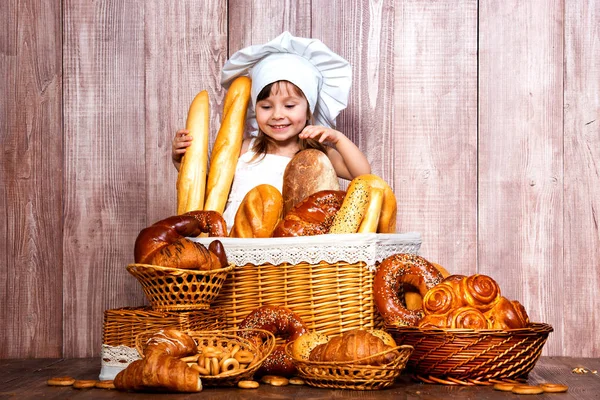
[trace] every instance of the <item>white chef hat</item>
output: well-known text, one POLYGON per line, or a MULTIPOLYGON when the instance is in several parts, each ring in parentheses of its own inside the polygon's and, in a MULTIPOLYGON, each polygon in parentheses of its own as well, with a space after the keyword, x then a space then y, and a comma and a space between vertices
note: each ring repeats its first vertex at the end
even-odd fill
POLYGON ((335 119, 342 110, 346 108, 351 84, 351 66, 347 61, 332 51, 320 41, 316 39, 294 37, 289 32, 285 32, 266 44, 250 46, 236 52, 225 64, 222 70, 221 79, 222 86, 227 89, 234 80, 240 76, 248 75, 252 79, 251 98, 251 108, 248 114, 253 119, 257 96, 264 87, 277 81, 284 80, 289 81, 301 89, 307 99, 316 124, 335 128, 335 119))

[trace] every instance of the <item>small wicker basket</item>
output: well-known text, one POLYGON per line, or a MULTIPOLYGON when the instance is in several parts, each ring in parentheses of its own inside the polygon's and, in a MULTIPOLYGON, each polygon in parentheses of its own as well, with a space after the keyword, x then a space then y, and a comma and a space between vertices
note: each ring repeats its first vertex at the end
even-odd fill
POLYGON ((129 264, 126 269, 139 281, 153 309, 165 311, 174 311, 208 309, 210 305, 217 296, 229 272, 234 269, 233 263, 225 268, 206 271, 177 269, 145 264, 129 264))
POLYGON ((509 330, 481 330, 477 331, 468 329, 422 329, 414 327, 386 327, 387 331, 392 335, 398 344, 413 345, 414 350, 407 364, 407 371, 416 379, 426 383, 438 383, 450 385, 488 385, 502 381, 521 381, 525 380, 539 358, 549 334, 553 329, 549 324, 533 323, 528 328, 509 330))
MULTIPOLYGON (((223 376, 200 375, 203 386, 211 387, 218 386, 235 386, 240 380, 249 380, 260 367, 265 360, 272 352, 276 343, 276 337, 270 332, 259 329, 243 329, 239 330, 192 331, 185 332, 194 339, 197 344, 200 354, 205 347, 212 347, 224 352, 230 351, 238 344, 240 349, 249 351, 256 355, 248 368, 223 376), (241 332, 248 332, 250 337, 259 337, 263 341, 257 345, 255 341, 246 339, 237 335, 241 332)), ((156 330, 139 334, 136 339, 136 348, 141 355, 143 351, 146 342, 156 330)))
POLYGON ((135 347, 136 337, 141 333, 155 329, 172 328, 185 331, 216 330, 225 328, 225 316, 223 310, 218 309, 172 312, 154 310, 150 307, 126 307, 117 309, 109 309, 104 311, 103 336, 103 344, 111 346, 120 346, 135 347))
POLYGON ((392 348, 369 357, 352 362, 318 362, 299 359, 294 357, 291 350, 293 342, 286 344, 286 352, 292 359, 298 371, 298 375, 310 386, 322 388, 361 390, 377 390, 386 388, 392 385, 397 377, 401 374, 413 350, 412 346, 403 345, 392 348), (371 359, 394 351, 398 351, 398 356, 390 363, 379 366, 366 365, 358 364, 362 360, 371 359))

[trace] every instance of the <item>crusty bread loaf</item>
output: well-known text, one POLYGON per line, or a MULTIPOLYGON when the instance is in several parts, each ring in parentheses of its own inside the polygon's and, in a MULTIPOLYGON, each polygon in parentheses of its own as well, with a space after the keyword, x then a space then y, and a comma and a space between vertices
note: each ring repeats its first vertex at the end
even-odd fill
POLYGON ((315 235, 326 234, 329 230, 336 214, 344 201, 345 191, 323 190, 315 193, 309 196, 293 207, 284 217, 273 231, 273 237, 311 236, 315 235))
POLYGON ((386 182, 378 176, 371 174, 367 174, 356 177, 352 180, 348 188, 345 200, 332 225, 329 233, 367 233, 371 232, 386 233, 391 233, 395 232, 397 208, 397 204, 395 196, 392 190, 386 182))
POLYGON ((393 347, 386 345, 382 339, 365 330, 359 329, 355 329, 332 338, 327 343, 317 345, 310 353, 309 361, 354 361, 358 364, 377 365, 384 365, 392 361, 397 357, 397 353, 391 352, 373 357, 366 358, 385 351, 393 349, 393 347))
POLYGON ((209 121, 209 100, 207 91, 201 91, 194 99, 191 104, 189 110, 186 123, 186 128, 193 139, 191 144, 187 149, 182 159, 177 181, 176 185, 177 189, 177 213, 182 214, 189 211, 198 210, 202 210, 204 206, 208 153, 209 121))
POLYGON ((339 182, 334 168, 326 154, 316 149, 305 149, 296 154, 288 164, 284 172, 282 193, 284 204, 284 216, 297 204, 313 193, 324 190, 339 190, 339 182))
POLYGON ((278 189, 271 185, 267 184, 262 184, 255 187, 248 192, 242 201, 236 213, 233 226, 230 233, 230 237, 241 238, 263 238, 270 237, 274 229, 282 218, 283 202, 282 196, 278 189))
POLYGON ((234 80, 227 93, 224 103, 222 122, 213 146, 207 183, 206 194, 205 210, 211 210, 223 213, 231 187, 242 144, 247 109, 250 97, 251 81, 249 77, 243 76, 234 80))

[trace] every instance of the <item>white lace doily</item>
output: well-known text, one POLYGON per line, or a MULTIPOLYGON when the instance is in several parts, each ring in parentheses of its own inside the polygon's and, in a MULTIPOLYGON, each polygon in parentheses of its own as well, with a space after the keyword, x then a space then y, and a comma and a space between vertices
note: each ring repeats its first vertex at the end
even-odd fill
POLYGON ((112 380, 120 371, 124 369, 132 362, 141 358, 137 350, 138 349, 128 347, 123 345, 113 346, 102 344, 101 353, 101 371, 99 377, 100 380, 112 380))
POLYGON ((220 240, 224 245, 228 261, 238 266, 249 264, 260 265, 265 264, 278 265, 284 263, 297 264, 304 262, 315 264, 320 262, 333 263, 344 261, 350 263, 364 262, 369 266, 373 266, 391 255, 399 253, 408 253, 417 254, 421 245, 421 237, 420 233, 386 234, 364 233, 366 234, 333 234, 286 238, 243 239, 233 238, 195 238, 191 237, 188 239, 207 245, 215 239, 220 240))

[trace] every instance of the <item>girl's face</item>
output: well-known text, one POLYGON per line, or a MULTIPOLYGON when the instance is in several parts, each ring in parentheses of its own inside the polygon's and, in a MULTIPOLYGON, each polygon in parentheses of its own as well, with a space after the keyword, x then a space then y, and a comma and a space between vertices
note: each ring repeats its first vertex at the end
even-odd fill
POLYGON ((301 91, 296 86, 289 82, 285 81, 280 81, 272 84, 269 96, 261 100, 258 100, 256 106, 256 118, 258 126, 262 132, 276 141, 281 142, 289 141, 292 139, 297 140, 297 136, 307 124, 308 114, 308 103, 301 91))

